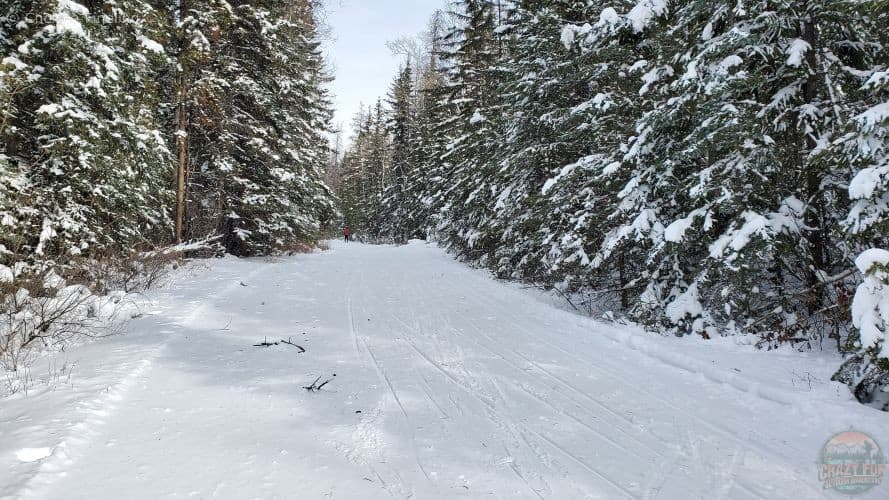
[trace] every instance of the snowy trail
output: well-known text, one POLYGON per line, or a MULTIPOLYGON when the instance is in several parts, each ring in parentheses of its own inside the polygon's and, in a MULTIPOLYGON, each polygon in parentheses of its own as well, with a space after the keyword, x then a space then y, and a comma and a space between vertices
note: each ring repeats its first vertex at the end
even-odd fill
MULTIPOLYGON (((419 244, 390 248, 337 244, 328 252, 285 259, 239 261, 225 258, 157 296, 156 312, 132 323, 130 334, 89 344, 64 354, 80 366, 71 383, 25 397, 0 400, 0 498, 326 498, 679 499, 832 498, 836 494, 822 492, 815 463, 821 446, 832 434, 855 427, 889 447, 888 415, 854 404, 845 390, 827 380, 835 361, 819 354, 759 353, 723 340, 663 339, 631 329, 594 322, 549 305, 545 299, 462 266, 439 250, 419 244), (289 338, 306 349, 301 355, 294 346, 252 347, 266 338, 271 342, 289 338), (302 389, 318 376, 334 379, 318 394, 302 389)), ((884 484, 870 494, 883 499, 889 490, 884 484)))

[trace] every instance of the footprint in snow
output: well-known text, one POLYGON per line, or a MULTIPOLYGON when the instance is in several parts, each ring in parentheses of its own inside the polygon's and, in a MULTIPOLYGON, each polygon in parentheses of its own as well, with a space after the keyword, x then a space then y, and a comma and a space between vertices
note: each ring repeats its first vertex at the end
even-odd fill
POLYGON ((16 457, 22 462, 33 462, 45 459, 51 455, 53 450, 47 446, 43 448, 24 448, 16 451, 16 457))

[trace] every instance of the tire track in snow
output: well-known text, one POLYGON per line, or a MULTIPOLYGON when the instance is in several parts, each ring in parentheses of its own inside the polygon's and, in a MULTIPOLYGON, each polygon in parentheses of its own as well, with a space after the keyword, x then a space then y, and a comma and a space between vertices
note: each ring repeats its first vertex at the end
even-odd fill
MULTIPOLYGON (((628 452, 648 463, 651 456, 658 457, 665 457, 661 451, 643 442, 613 423, 608 424, 618 431, 641 446, 650 455, 645 455, 629 449, 625 446, 592 426, 530 390, 522 384, 517 384, 518 388, 534 400, 549 408, 557 414, 567 418, 586 429, 594 435, 608 443, 619 453, 628 452)), ((448 329, 463 338, 467 338, 480 347, 505 362, 520 374, 517 380, 527 375, 524 369, 495 350, 479 342, 476 337, 463 335, 445 318, 439 312, 439 323, 450 325, 448 329)), ((626 417, 611 410, 589 396, 575 389, 576 392, 599 406, 604 408, 614 415, 630 423, 626 417)), ((414 350, 428 361, 438 365, 416 346, 410 339, 406 339, 414 350)), ((593 411, 583 405, 578 400, 566 397, 571 403, 595 416, 593 411)), ((417 334, 419 327, 413 328, 395 314, 394 318, 406 328, 411 329, 417 334)), ((497 390, 502 401, 509 400, 493 378, 492 383, 497 390)), ((490 341, 495 342, 473 323, 473 327, 477 333, 490 341)), ((576 456, 572 456, 574 461, 579 460, 576 456)), ((507 349, 508 352, 517 353, 511 349, 507 349)), ((663 471, 658 471, 658 475, 663 475, 663 471)), ((548 376, 552 376, 549 372, 544 370, 548 376)), ((660 480, 656 477, 648 480, 660 480)), ((522 359, 530 360, 521 355, 522 359)), ((439 365, 440 370, 446 371, 439 365)))
POLYGON ((388 375, 372 349, 369 345, 366 338, 361 339, 366 351, 372 360, 378 374, 388 387, 390 393, 399 407, 404 418, 405 426, 411 427, 411 440, 414 453, 414 459, 416 464, 427 480, 431 482, 432 480, 424 465, 420 462, 418 451, 416 447, 416 434, 411 424, 411 420, 409 416, 388 375))
POLYGON ((362 338, 361 340, 372 361, 378 375, 382 381, 384 381, 391 395, 405 418, 409 420, 409 418, 405 408, 394 387, 389 377, 382 367, 373 351, 370 347, 366 339, 362 338))
MULTIPOLYGON (((519 352, 506 347, 506 351, 520 358, 540 372, 540 374, 581 397, 607 413, 631 425, 635 424, 624 415, 616 411, 577 388, 519 352)), ((559 408, 539 395, 534 393, 520 383, 517 387, 532 398, 559 413, 578 423, 619 449, 626 449, 624 444, 618 442, 602 433, 576 417, 559 408)), ((639 445, 652 455, 663 457, 663 452, 646 443, 620 426, 612 422, 605 422, 618 432, 639 445)), ((502 360, 520 373, 527 374, 526 370, 489 346, 483 344, 474 337, 461 334, 461 338, 468 338, 480 347, 502 360)), ((592 415, 598 415, 590 408, 584 405, 578 400, 562 394, 567 399, 579 408, 592 415)), ((497 343, 477 326, 473 325, 476 333, 493 343, 497 343)), ((635 451, 630 452, 639 458, 646 457, 635 451)), ((661 440, 659 444, 667 444, 661 440)))
POLYGON ((556 450, 587 471, 603 480, 610 485, 616 490, 622 493, 625 497, 638 500, 642 497, 632 492, 605 474, 604 474, 588 464, 565 448, 541 433, 536 432, 532 429, 525 427, 525 430, 549 445, 556 450))
MULTIPOLYGON (((462 380, 416 345, 410 332, 420 335, 422 327, 418 321, 413 327, 396 314, 390 313, 391 317, 401 324, 406 330, 403 334, 403 339, 416 354, 442 374, 451 384, 455 384, 473 399, 481 404, 486 418, 502 433, 520 447, 524 446, 534 458, 531 463, 541 464, 552 470, 552 460, 541 452, 539 447, 532 444, 518 426, 522 425, 505 418, 496 407, 498 399, 485 394, 477 380, 465 369, 461 370, 468 380, 462 380)), ((509 452, 506 440, 502 444, 507 452, 510 469, 538 498, 541 494, 520 471, 513 455, 509 452)), ((424 290, 415 284, 412 296, 419 300, 421 309, 427 312, 434 311, 441 324, 450 324, 440 311, 430 308, 424 298, 424 290)), ((543 484, 541 489, 551 494, 552 489, 541 473, 533 472, 534 479, 543 484)), ((500 401, 506 401, 505 395, 493 377, 491 381, 500 401)), ((463 414, 459 405, 449 393, 449 399, 454 407, 463 414)), ((412 318, 419 318, 416 308, 411 307, 410 311, 412 318)), ((439 336, 433 333, 437 344, 441 343, 439 336)), ((456 346, 462 357, 463 350, 456 346)))
POLYGON ((357 329, 354 318, 354 313, 352 303, 351 292, 347 292, 346 301, 346 310, 347 314, 349 331, 353 341, 356 354, 359 360, 363 360, 359 344, 357 329))
MULTIPOLYGON (((551 347, 569 359, 574 360, 604 376, 612 380, 618 385, 628 386, 639 393, 643 394, 649 399, 660 403, 683 416, 698 423, 721 437, 727 439, 736 445, 763 458, 781 459, 779 454, 754 442, 741 440, 733 432, 726 428, 703 418, 690 411, 684 409, 640 384, 636 384, 628 381, 635 378, 635 374, 629 373, 623 368, 611 363, 605 358, 600 358, 599 362, 608 363, 613 372, 581 358, 575 353, 563 348, 555 343, 548 343, 547 346, 551 347), (622 377, 612 372, 622 373, 622 377)), ((495 302, 488 295, 466 287, 463 282, 461 288, 466 290, 473 295, 472 302, 487 304, 488 308, 502 309, 503 304, 495 302)), ((793 478, 795 483, 803 484, 812 493, 819 497, 821 492, 807 481, 799 480, 794 470, 784 468, 785 472, 793 478)), ((528 339, 535 339, 536 335, 514 319, 508 318, 509 324, 518 332, 522 332, 528 339)), ((670 447, 670 443, 662 438, 653 434, 657 440, 670 447)), ((736 478, 736 483, 748 491, 753 491, 748 487, 744 487, 736 478)), ((678 369, 674 366, 663 362, 660 364, 674 369, 678 369)), ((497 341, 485 335, 490 341, 497 341)), ((577 392, 583 394, 581 390, 573 389, 577 392)), ((776 460, 779 464, 782 460, 776 460)))
POLYGON ((416 370, 415 371, 415 375, 417 379, 420 383, 422 389, 426 396, 432 403, 434 405, 441 415, 441 418, 446 419, 450 418, 448 414, 432 395, 432 390, 430 386, 427 378, 416 370))
MULTIPOLYGON (((506 463, 511 471, 535 494, 535 496, 541 500, 545 500, 545 498, 529 481, 524 475, 513 458, 513 455, 505 443, 503 443, 504 451, 507 458, 506 463)), ((547 493, 551 493, 551 491, 547 491, 547 493)), ((542 482, 542 478, 539 478, 542 482)))
MULTIPOLYGON (((373 350, 365 338, 358 335, 358 329, 355 318, 351 286, 346 297, 346 308, 348 327, 352 336, 359 361, 362 365, 366 364, 365 360, 369 358, 380 381, 386 385, 388 392, 397 404, 406 423, 410 421, 408 414, 390 379, 373 350), (366 356, 362 354, 359 345, 363 345, 366 356)), ((368 460, 361 460, 368 467, 379 481, 384 490, 393 498, 411 498, 414 494, 413 489, 409 488, 396 469, 387 466, 387 473, 395 478, 394 482, 386 481, 376 467, 368 460)), ((379 427, 379 408, 371 419, 362 419, 361 426, 379 427)), ((371 447, 371 451, 383 458, 384 454, 382 443, 378 442, 371 447)), ((415 462, 428 481, 432 481, 430 476, 415 453, 415 462)), ((363 286, 364 276, 362 271, 359 283, 363 286)), ((367 451, 356 450, 359 454, 366 455, 367 451)), ((357 439, 362 444, 366 445, 364 441, 357 439)), ((387 460, 382 460, 382 463, 387 463, 387 460)))
MULTIPOLYGON (((418 380, 418 384, 425 397, 444 419, 450 419, 447 413, 435 399, 431 393, 430 381, 415 368, 414 373, 418 380)), ((517 436, 516 431, 510 432, 508 427, 503 420, 492 414, 494 400, 482 401, 482 407, 488 420, 492 421, 498 429, 511 435, 517 436)), ((430 364, 437 367, 438 371, 444 376, 450 378, 450 383, 459 385, 463 383, 449 371, 439 365, 421 351, 417 352, 422 358, 425 364, 430 364)), ((416 432, 412 430, 412 443, 417 464, 426 476, 427 480, 432 481, 431 477, 426 471, 419 458, 419 453, 416 447, 417 441, 416 432)), ((399 285, 398 290, 412 290, 408 295, 412 298, 422 298, 423 291, 415 288, 399 285)), ((404 325, 407 331, 399 331, 400 336, 397 340, 404 341, 409 331, 415 330, 398 317, 393 318, 404 325)), ((463 412, 458 402, 454 401, 452 395, 448 394, 449 399, 456 409, 458 414, 462 416, 463 412)), ((528 484, 529 488, 535 497, 540 497, 539 492, 528 484)), ((469 389, 470 393, 480 391, 480 387, 474 386, 469 389)), ((516 466, 512 463, 511 472, 516 475, 516 466)), ((519 476, 519 479, 527 484, 525 477, 519 476)), ((478 394, 471 394, 478 400, 478 394)), ((385 370, 380 366, 381 369, 385 374, 385 370)), ((540 481, 545 483, 541 476, 540 481)), ((376 364, 380 364, 378 359, 376 364)), ((519 442, 517 437, 515 442, 519 442)))
MULTIPOLYGON (((540 439, 541 435, 520 422, 510 422, 500 414, 493 401, 486 401, 477 395, 474 389, 457 378, 416 346, 406 335, 403 340, 423 359, 469 396, 482 404, 488 411, 488 416, 496 426, 502 429, 512 429, 512 434, 517 438, 520 433, 516 433, 516 429, 520 429, 540 439)), ((610 487, 619 491, 622 496, 634 499, 641 498, 601 472, 597 470, 563 448, 547 438, 542 439, 573 461, 579 464, 588 471, 595 471, 594 475, 604 480, 610 487)), ((393 318, 402 323, 405 327, 411 328, 402 320, 393 314, 393 318)), ((534 453, 539 455, 536 448, 528 446, 534 453)), ((534 494, 540 494, 535 489, 534 494)))

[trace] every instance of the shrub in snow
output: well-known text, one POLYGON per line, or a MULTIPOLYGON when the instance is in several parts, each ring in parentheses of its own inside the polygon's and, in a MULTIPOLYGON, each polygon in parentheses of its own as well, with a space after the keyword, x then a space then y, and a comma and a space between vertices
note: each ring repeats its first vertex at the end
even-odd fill
POLYGON ((52 347, 62 345, 75 337, 105 335, 112 333, 123 295, 119 293, 100 297, 82 285, 69 285, 52 270, 44 273, 20 273, 11 280, 0 283, 0 367, 12 371, 16 371, 28 365, 34 347, 52 347))
POLYGON ((862 253, 856 260, 856 266, 864 275, 864 282, 859 285, 852 306, 852 320, 857 332, 851 347, 857 351, 838 371, 834 378, 849 385, 859 401, 880 407, 885 410, 889 410, 889 330, 889 251, 878 249, 872 249, 862 253))
POLYGON ((145 290, 163 282, 171 268, 176 265, 181 253, 175 246, 167 251, 113 255, 67 261, 65 265, 33 264, 18 262, 11 266, 0 264, 0 367, 15 372, 26 366, 40 348, 59 348, 76 338, 104 336, 116 333, 134 306, 130 299, 130 293, 145 290))

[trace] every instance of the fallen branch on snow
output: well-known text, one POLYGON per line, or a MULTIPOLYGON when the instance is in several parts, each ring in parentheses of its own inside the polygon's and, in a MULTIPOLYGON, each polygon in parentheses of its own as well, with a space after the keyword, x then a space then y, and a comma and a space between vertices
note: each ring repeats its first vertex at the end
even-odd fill
POLYGON ((312 384, 308 386, 304 386, 304 390, 305 389, 310 392, 316 392, 321 391, 323 387, 332 381, 336 376, 336 374, 333 374, 333 377, 319 384, 317 383, 321 380, 322 376, 318 376, 312 384))
POLYGON ((285 342, 282 338, 281 343, 290 345, 295 347, 299 349, 299 353, 303 353, 307 350, 301 346, 296 344, 292 342, 292 337, 289 337, 285 342))
POLYGON ((276 345, 278 345, 278 342, 270 343, 267 340, 267 336, 264 342, 258 344, 254 344, 254 347, 263 347, 267 348, 276 345))

